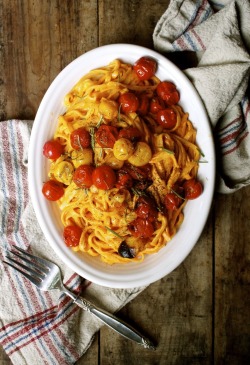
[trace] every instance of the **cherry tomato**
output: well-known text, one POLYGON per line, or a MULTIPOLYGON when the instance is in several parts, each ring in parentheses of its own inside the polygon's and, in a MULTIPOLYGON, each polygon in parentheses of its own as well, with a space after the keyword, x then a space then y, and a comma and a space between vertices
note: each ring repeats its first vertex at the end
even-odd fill
POLYGON ((159 111, 164 109, 165 108, 164 101, 160 98, 156 96, 151 99, 150 106, 150 112, 154 114, 155 114, 159 111))
POLYGON ((181 205, 183 201, 177 194, 173 193, 167 193, 164 199, 164 204, 167 210, 177 210, 177 208, 181 205))
POLYGON ((129 173, 125 170, 121 169, 117 172, 117 178, 116 187, 119 189, 123 188, 128 189, 132 187, 133 185, 133 179, 129 173))
POLYGON ((90 134, 85 128, 81 127, 73 131, 70 135, 70 140, 72 148, 76 150, 80 150, 84 148, 88 148, 90 146, 91 140, 90 134))
POLYGON ((49 180, 43 184, 42 192, 46 199, 51 201, 55 201, 59 199, 63 196, 64 192, 63 184, 57 181, 53 180, 49 180))
POLYGON ((65 244, 69 247, 77 247, 79 244, 82 232, 82 230, 79 226, 73 225, 69 225, 71 226, 66 226, 64 229, 63 236, 65 244))
POLYGON ((95 168, 92 175, 93 183, 96 187, 103 190, 107 190, 113 188, 116 182, 116 175, 112 168, 110 166, 106 165, 102 165, 95 168))
POLYGON ((60 157, 63 153, 64 152, 64 148, 58 141, 54 140, 50 140, 45 143, 43 147, 43 154, 46 158, 50 159, 55 160, 60 157))
POLYGON ((93 183, 92 176, 93 170, 94 172, 94 167, 90 165, 80 165, 75 171, 73 176, 73 180, 76 185, 81 188, 89 188, 93 183))
POLYGON ((118 101, 121 105, 121 110, 125 113, 136 112, 139 106, 139 100, 136 95, 131 92, 126 92, 128 93, 121 94, 118 101))
POLYGON ((132 142, 136 142, 140 139, 142 135, 140 131, 135 127, 130 126, 130 127, 125 128, 120 130, 119 133, 118 138, 125 138, 131 140, 132 142))
POLYGON ((154 227, 153 223, 146 219, 141 218, 137 217, 128 227, 128 228, 131 234, 136 237, 147 238, 151 237, 153 235, 154 231, 154 227))
POLYGON ((118 138, 118 131, 116 127, 108 125, 102 124, 98 129, 96 133, 96 138, 99 145, 104 148, 113 148, 115 142, 118 138))
POLYGON ((139 167, 137 167, 133 165, 128 163, 124 168, 133 178, 133 179, 138 180, 140 181, 149 179, 151 174, 151 165, 149 164, 139 167))
POLYGON ((194 179, 187 180, 183 185, 184 190, 185 194, 185 198, 189 200, 195 199, 199 197, 202 194, 203 188, 202 184, 197 179, 193 178, 194 179))
POLYGON ((160 82, 157 86, 156 91, 159 97, 163 99, 168 105, 174 105, 178 103, 180 99, 180 97, 179 93, 176 88, 175 84, 172 83, 172 82, 162 81, 164 82, 160 82))
POLYGON ((175 111, 171 108, 168 108, 158 111, 157 116, 157 122, 164 128, 169 129, 173 129, 175 126, 177 122, 177 116, 175 111))
POLYGON ((136 204, 136 209, 135 211, 138 217, 146 219, 152 222, 156 220, 158 213, 155 204, 153 200, 147 197, 141 196, 138 200, 136 204))
POLYGON ((139 96, 139 105, 137 110, 138 114, 142 115, 146 115, 148 113, 149 107, 149 100, 148 96, 142 94, 142 95, 139 96))
POLYGON ((149 80, 151 77, 155 75, 157 64, 155 60, 149 57, 141 57, 140 59, 136 61, 133 67, 137 75, 140 80, 149 80))

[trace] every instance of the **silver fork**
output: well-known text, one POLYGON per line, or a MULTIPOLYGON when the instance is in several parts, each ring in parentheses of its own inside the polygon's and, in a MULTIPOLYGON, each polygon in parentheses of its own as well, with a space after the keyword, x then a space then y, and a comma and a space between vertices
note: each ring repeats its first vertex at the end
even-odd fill
POLYGON ((23 261, 16 260, 8 255, 5 257, 12 262, 3 261, 7 264, 29 279, 37 288, 43 291, 46 291, 54 289, 58 289, 71 297, 76 304, 83 309, 89 312, 118 333, 131 340, 136 342, 146 348, 151 349, 155 349, 154 344, 148 339, 143 336, 131 326, 120 319, 104 310, 97 307, 93 304, 82 297, 76 295, 65 287, 62 281, 60 268, 55 264, 45 259, 35 256, 16 246, 11 246, 19 252, 11 251, 8 251, 23 261))

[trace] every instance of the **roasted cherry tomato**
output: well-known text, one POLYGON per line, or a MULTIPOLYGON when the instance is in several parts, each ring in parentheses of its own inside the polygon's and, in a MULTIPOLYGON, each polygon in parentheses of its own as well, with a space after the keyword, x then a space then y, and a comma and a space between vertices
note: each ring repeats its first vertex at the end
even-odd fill
POLYGON ((184 190, 186 199, 191 200, 198 198, 202 193, 203 189, 201 182, 194 178, 193 179, 187 180, 183 185, 184 190))
POLYGON ((137 96, 131 92, 126 92, 128 93, 121 94, 119 98, 119 102, 121 105, 121 111, 125 113, 136 112, 139 106, 139 100, 137 96))
POLYGON ((128 189, 132 187, 133 185, 133 178, 131 176, 126 170, 120 169, 117 173, 117 181, 115 186, 119 189, 123 188, 128 189))
POLYGON ((95 168, 92 175, 93 183, 96 187, 103 190, 107 190, 113 188, 116 182, 116 175, 112 168, 110 166, 106 165, 102 165, 95 168))
POLYGON ((128 162, 124 168, 133 178, 133 179, 138 180, 140 181, 149 179, 151 174, 151 165, 149 164, 139 167, 137 167, 129 163, 128 162))
POLYGON ((82 232, 82 230, 79 226, 73 225, 69 225, 71 226, 66 226, 64 229, 63 235, 65 244, 69 247, 77 247, 79 244, 82 232))
POLYGON ((172 83, 172 82, 162 81, 164 82, 160 82, 157 86, 156 91, 159 97, 163 99, 168 105, 174 105, 178 103, 180 99, 180 96, 178 91, 176 88, 175 84, 172 83))
POLYGON ((118 131, 116 127, 108 125, 102 124, 98 129, 96 133, 96 138, 99 145, 104 148, 113 148, 115 142, 118 138, 118 131))
POLYGON ((64 148, 58 141, 54 140, 50 140, 45 143, 43 147, 43 155, 48 158, 54 160, 55 160, 60 157, 63 153, 64 152, 64 148))
POLYGON ((140 131, 135 127, 130 126, 130 127, 125 128, 120 130, 119 133, 118 138, 125 138, 131 140, 132 142, 136 142, 140 139, 142 135, 140 131))
POLYGON ((154 222, 157 218, 158 212, 154 202, 153 199, 152 199, 148 197, 140 196, 136 204, 136 208, 135 211, 136 213, 139 218, 143 218, 149 220, 150 222, 154 222))
POLYGON ((84 148, 88 148, 90 146, 91 142, 91 138, 90 134, 85 128, 81 127, 73 131, 70 135, 70 140, 72 148, 76 150, 80 150, 84 148))
POLYGON ((148 238, 152 236, 154 232, 154 226, 152 222, 146 219, 140 218, 139 217, 132 221, 131 223, 128 227, 129 230, 133 236, 143 238, 148 238))
POLYGON ((149 109, 149 105, 150 105, 149 99, 147 95, 142 94, 142 95, 139 96, 139 105, 137 111, 138 114, 142 115, 142 116, 147 114, 149 109))
POLYGON ((164 204, 167 210, 175 210, 183 203, 183 199, 173 192, 174 193, 167 193, 164 199, 164 204))
POLYGON ((155 114, 159 111, 164 109, 165 108, 164 101, 160 98, 156 96, 151 99, 150 106, 150 112, 154 114, 155 114))
POLYGON ((53 180, 49 180, 43 184, 42 192, 46 199, 51 201, 55 201, 59 199, 64 195, 64 191, 63 184, 57 181, 53 180))
POLYGON ((73 180, 76 185, 81 188, 89 188, 93 183, 92 176, 93 170, 94 172, 94 167, 90 165, 80 165, 75 171, 73 176, 73 180))
POLYGON ((174 128, 177 122, 177 116, 175 111, 171 108, 168 108, 158 111, 157 116, 157 122, 164 128, 169 129, 169 130, 174 128))
POLYGON ((142 57, 136 61, 133 67, 137 75, 140 80, 148 80, 153 76, 155 75, 157 64, 155 60, 149 57, 142 57))

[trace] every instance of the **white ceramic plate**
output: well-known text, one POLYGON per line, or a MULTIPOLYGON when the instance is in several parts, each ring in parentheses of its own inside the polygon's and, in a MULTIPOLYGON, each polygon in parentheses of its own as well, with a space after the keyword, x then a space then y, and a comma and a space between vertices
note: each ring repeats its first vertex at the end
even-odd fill
POLYGON ((75 60, 62 70, 49 87, 39 107, 32 130, 29 151, 29 164, 28 173, 31 198, 37 218, 43 232, 49 243, 61 259, 74 271, 80 275, 97 284, 110 287, 129 288, 147 285, 165 276, 175 269, 186 257, 190 252, 199 238, 207 219, 213 197, 215 177, 215 158, 213 138, 208 119, 206 113, 198 95, 191 83, 181 71, 167 59, 154 51, 138 46, 126 44, 115 44, 97 48, 84 54, 75 60), (75 253, 64 244, 62 236, 63 227, 60 218, 60 213, 56 203, 48 202, 41 193, 43 182, 47 180, 48 162, 42 155, 43 144, 52 137, 56 127, 58 116, 65 111, 63 104, 64 97, 81 77, 92 69, 106 65, 113 60, 118 58, 126 62, 133 64, 136 60, 145 55, 153 57, 158 62, 157 76, 162 80, 174 81, 181 94, 180 104, 189 114, 190 119, 198 131, 197 141, 205 156, 206 163, 200 164, 199 177, 204 186, 203 194, 198 199, 188 202, 184 211, 185 216, 184 221, 175 237, 163 248, 156 254, 147 256, 143 263, 117 264, 110 266, 86 254, 75 253))

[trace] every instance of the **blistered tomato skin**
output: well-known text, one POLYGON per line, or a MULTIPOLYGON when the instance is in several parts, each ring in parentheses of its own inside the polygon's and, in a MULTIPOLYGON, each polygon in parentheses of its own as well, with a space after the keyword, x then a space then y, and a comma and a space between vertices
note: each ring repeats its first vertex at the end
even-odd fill
POLYGON ((138 217, 132 222, 131 223, 129 227, 128 227, 132 235, 135 237, 145 238, 149 238, 153 235, 154 231, 154 226, 152 222, 146 219, 140 218, 138 217))
POLYGON ((158 111, 157 116, 157 122, 164 128, 168 129, 168 130, 172 129, 176 126, 177 120, 177 116, 175 112, 172 108, 168 108, 158 111))
POLYGON ((108 190, 114 187, 116 182, 116 175, 112 168, 110 166, 106 165, 102 165, 95 168, 92 175, 93 183, 96 187, 102 190, 108 190))
POLYGON ((62 184, 61 183, 54 180, 49 180, 43 184, 42 192, 45 198, 50 201, 56 201, 60 199, 64 194, 64 189, 62 184))
POLYGON ((47 158, 52 160, 56 160, 58 158, 63 154, 64 150, 64 148, 58 141, 54 140, 50 140, 45 143, 43 147, 43 155, 47 158))
POLYGON ((189 200, 192 200, 197 198, 201 195, 203 191, 203 187, 201 183, 201 182, 194 178, 193 179, 187 180, 183 185, 184 190, 185 194, 185 198, 189 200))
POLYGON ((73 180, 76 185, 81 188, 90 188, 93 183, 92 176, 93 170, 94 172, 94 167, 90 165, 80 165, 75 171, 73 176, 73 180))
POLYGON ((141 57, 140 59, 136 61, 133 67, 139 79, 143 81, 146 80, 148 80, 155 75, 157 64, 155 60, 149 57, 141 57))
POLYGON ((172 211, 177 210, 182 203, 183 201, 183 199, 182 199, 174 193, 167 193, 164 199, 164 204, 166 209, 172 211))
POLYGON ((65 244, 69 247, 77 247, 79 244, 82 232, 82 230, 79 226, 73 225, 69 226, 66 226, 64 229, 63 235, 65 244))
POLYGON ((166 102, 166 104, 170 106, 178 103, 180 99, 180 96, 178 91, 174 83, 166 81, 165 81, 158 83, 156 90, 157 94, 160 98, 166 102))
POLYGON ((113 148, 114 144, 118 137, 118 131, 116 127, 108 125, 102 124, 98 129, 96 133, 96 138, 99 145, 104 148, 113 148))
POLYGON ((139 100, 135 94, 131 92, 126 92, 128 93, 121 94, 119 98, 119 104, 120 102, 122 112, 127 113, 129 113, 136 112, 139 106, 139 100))
POLYGON ((89 133, 85 128, 81 127, 73 131, 70 135, 70 140, 72 148, 76 150, 82 150, 83 148, 87 148, 89 147, 91 142, 91 138, 89 133))

